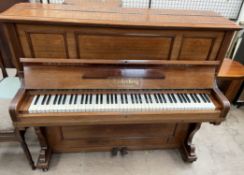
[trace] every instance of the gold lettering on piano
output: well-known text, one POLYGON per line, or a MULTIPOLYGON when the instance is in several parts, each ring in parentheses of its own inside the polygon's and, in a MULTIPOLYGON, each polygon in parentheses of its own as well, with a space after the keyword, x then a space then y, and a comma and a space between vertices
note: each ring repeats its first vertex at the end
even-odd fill
POLYGON ((112 87, 127 88, 140 88, 141 86, 141 79, 125 78, 127 79, 120 78, 122 79, 111 79, 111 81, 110 86, 112 87))

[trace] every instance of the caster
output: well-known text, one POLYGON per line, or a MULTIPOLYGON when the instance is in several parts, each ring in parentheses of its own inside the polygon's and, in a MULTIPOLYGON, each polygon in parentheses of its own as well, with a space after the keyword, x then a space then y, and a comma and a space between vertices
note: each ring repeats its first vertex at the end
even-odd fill
POLYGON ((117 148, 112 148, 111 153, 112 158, 113 157, 117 156, 119 149, 117 148))
POLYGON ((120 150, 121 157, 122 156, 124 156, 128 154, 128 150, 127 147, 122 147, 120 150))

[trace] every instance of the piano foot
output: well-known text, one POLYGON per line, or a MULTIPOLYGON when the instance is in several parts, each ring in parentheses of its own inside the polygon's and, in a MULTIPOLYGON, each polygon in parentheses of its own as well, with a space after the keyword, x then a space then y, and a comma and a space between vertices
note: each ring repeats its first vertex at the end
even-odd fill
POLYGON ((181 154, 182 158, 185 162, 187 162, 191 163, 197 160, 197 156, 195 152, 195 146, 192 142, 193 137, 198 130, 200 129, 201 123, 192 123, 194 124, 190 124, 189 127, 187 136, 183 143, 181 148, 180 149, 181 154))
POLYGON ((39 127, 35 128, 35 131, 39 141, 41 148, 37 162, 36 167, 43 170, 44 171, 48 171, 49 166, 51 158, 52 153, 51 149, 48 145, 46 139, 46 137, 44 135, 44 129, 39 127))

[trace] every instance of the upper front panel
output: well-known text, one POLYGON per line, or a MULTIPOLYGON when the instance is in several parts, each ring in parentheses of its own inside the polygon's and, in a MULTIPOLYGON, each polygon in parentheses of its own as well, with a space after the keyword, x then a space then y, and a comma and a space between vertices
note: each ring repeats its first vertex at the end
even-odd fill
POLYGON ((217 56, 224 38, 224 31, 199 31, 177 30, 147 30, 129 29, 107 28, 96 27, 92 28, 82 27, 66 27, 62 26, 34 25, 17 25, 17 31, 19 35, 22 48, 24 53, 23 57, 30 58, 69 58, 92 59, 126 60, 196 60, 201 61, 222 59, 217 56))

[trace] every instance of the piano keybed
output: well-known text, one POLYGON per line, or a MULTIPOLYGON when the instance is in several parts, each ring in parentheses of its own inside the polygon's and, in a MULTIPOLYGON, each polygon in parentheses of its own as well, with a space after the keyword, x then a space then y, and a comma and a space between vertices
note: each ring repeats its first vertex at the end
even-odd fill
POLYGON ((204 91, 196 91, 192 92, 188 91, 168 91, 160 90, 156 91, 142 90, 135 91, 121 90, 114 90, 106 91, 102 90, 98 91, 88 91, 66 90, 68 91, 56 92, 43 92, 40 94, 33 94, 32 98, 31 98, 27 109, 29 113, 38 113, 61 112, 140 112, 153 111, 176 110, 215 110, 216 106, 211 96, 208 92, 204 91))

